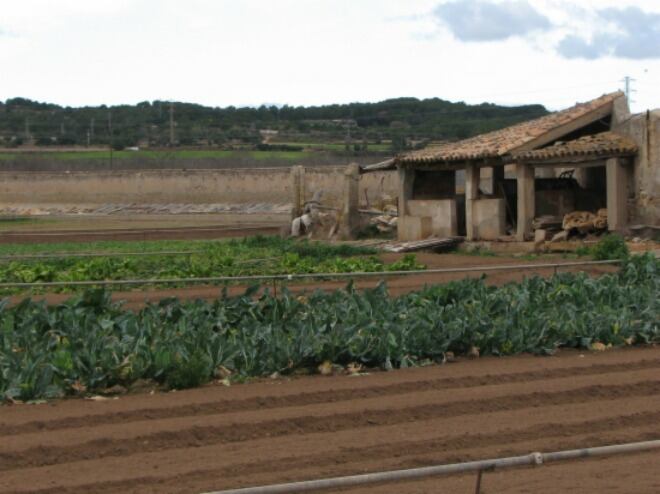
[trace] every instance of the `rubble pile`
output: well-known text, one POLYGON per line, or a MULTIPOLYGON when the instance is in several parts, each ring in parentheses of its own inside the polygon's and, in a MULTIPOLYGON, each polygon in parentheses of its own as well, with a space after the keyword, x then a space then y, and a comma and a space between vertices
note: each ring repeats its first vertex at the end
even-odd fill
POLYGON ((572 236, 579 236, 583 237, 590 234, 599 234, 606 230, 608 225, 607 218, 607 208, 600 209, 595 213, 587 211, 574 211, 561 217, 548 215, 539 217, 533 221, 532 226, 535 232, 535 243, 539 244, 547 240, 555 242, 568 240, 572 236))

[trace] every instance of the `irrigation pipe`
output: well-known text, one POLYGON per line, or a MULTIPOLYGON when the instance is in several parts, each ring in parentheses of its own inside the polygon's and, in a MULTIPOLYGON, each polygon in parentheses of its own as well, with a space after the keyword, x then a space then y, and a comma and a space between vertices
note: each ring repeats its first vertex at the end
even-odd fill
POLYGON ((276 494, 308 492, 325 489, 334 489, 344 487, 352 487, 376 483, 418 479, 435 476, 447 475, 470 472, 480 472, 525 466, 541 466, 554 461, 572 460, 621 454, 636 453, 660 449, 660 440, 649 441, 545 453, 535 452, 527 455, 484 460, 453 464, 382 472, 324 479, 256 487, 209 492, 205 494, 276 494))
POLYGON ((506 271, 515 270, 533 270, 540 269, 617 264, 621 263, 621 260, 607 260, 605 261, 593 261, 558 263, 530 264, 498 266, 487 266, 464 268, 451 268, 420 270, 400 271, 354 272, 324 273, 288 274, 267 275, 229 276, 190 278, 144 279, 116 280, 41 282, 30 283, 24 282, 8 282, 0 283, 0 288, 15 288, 22 287, 26 288, 76 286, 97 286, 163 284, 173 284, 177 283, 188 284, 244 282, 274 281, 287 281, 309 279, 364 278, 406 276, 428 274, 441 274, 471 272, 506 271))

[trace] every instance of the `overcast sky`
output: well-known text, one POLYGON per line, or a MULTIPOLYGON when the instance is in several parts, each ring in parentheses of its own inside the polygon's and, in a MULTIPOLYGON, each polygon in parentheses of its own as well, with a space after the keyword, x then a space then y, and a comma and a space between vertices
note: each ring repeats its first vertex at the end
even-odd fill
POLYGON ((70 106, 128 103, 159 99, 193 102, 215 106, 237 106, 267 103, 301 105, 370 101, 403 96, 434 97, 471 103, 490 102, 506 104, 541 103, 554 110, 621 88, 624 75, 635 77, 633 111, 660 107, 660 1, 652 0, 156 0, 2 0, 0 12, 0 99, 21 96, 70 106))

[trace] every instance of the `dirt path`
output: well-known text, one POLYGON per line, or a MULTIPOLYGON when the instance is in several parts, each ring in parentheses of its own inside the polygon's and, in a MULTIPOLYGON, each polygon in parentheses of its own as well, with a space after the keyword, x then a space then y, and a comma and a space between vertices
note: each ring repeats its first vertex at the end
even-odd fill
POLYGON ((250 235, 278 235, 283 225, 276 223, 245 223, 239 226, 224 225, 190 226, 121 228, 109 229, 49 230, 24 232, 18 231, 0 233, 0 244, 29 243, 80 242, 113 241, 180 240, 192 240, 243 237, 250 235))
MULTIPOLYGON (((229 488, 529 453, 660 438, 660 347, 599 353, 564 352, 555 357, 493 358, 355 377, 341 376, 268 380, 230 387, 211 385, 197 390, 124 396, 118 399, 97 402, 74 399, 41 405, 0 407, 0 492, 83 493, 196 493, 229 488)), ((647 453, 623 457, 567 463, 542 468, 489 473, 484 478, 484 493, 660 493, 660 454, 647 453)), ((355 493, 383 493, 474 492, 474 475, 395 484, 340 491, 355 493)))

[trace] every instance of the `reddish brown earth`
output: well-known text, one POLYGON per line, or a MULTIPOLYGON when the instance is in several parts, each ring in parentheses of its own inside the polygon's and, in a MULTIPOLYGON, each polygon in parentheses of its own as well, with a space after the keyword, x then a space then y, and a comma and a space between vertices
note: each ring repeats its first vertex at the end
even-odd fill
MULTIPOLYGON (((47 404, 0 406, 0 493, 199 493, 222 489, 448 463, 487 458, 654 439, 660 438, 660 347, 649 347, 596 353, 563 352, 554 357, 488 358, 430 367, 358 376, 315 376, 270 380, 234 386, 210 385, 200 389, 172 393, 136 394, 105 401, 65 400, 47 404)), ((539 468, 511 470, 485 474, 482 493, 599 493, 648 494, 660 492, 660 451, 633 455, 553 464, 539 468)), ((474 493, 474 474, 445 478, 341 490, 353 493, 474 493)))
POLYGON ((222 225, 194 226, 176 226, 172 227, 111 229, 107 228, 98 229, 56 230, 23 231, 0 232, 0 244, 19 243, 85 242, 106 241, 136 241, 159 240, 192 240, 243 237, 247 235, 277 235, 283 227, 279 224, 253 223, 255 224, 246 223, 240 226, 222 225))

